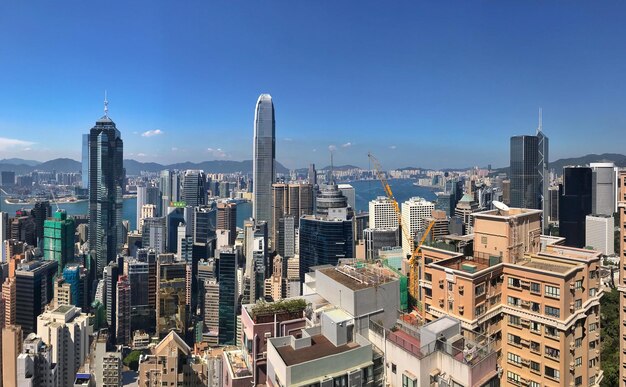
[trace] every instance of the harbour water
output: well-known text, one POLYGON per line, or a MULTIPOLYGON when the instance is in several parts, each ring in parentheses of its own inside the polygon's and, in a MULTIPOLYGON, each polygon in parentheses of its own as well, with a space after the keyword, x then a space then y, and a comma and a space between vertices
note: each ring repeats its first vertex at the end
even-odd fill
MULTIPOLYGON (((393 179, 388 181, 397 201, 401 203, 414 196, 419 196, 432 201, 436 199, 435 191, 429 188, 414 186, 413 180, 393 179)), ((356 212, 368 211, 368 202, 378 196, 385 196, 381 183, 377 180, 369 181, 357 181, 349 183, 355 188, 356 212)), ((135 229, 136 217, 136 198, 125 198, 123 208, 123 218, 129 220, 131 229, 135 229)), ((88 212, 88 201, 82 201, 80 202, 59 204, 59 207, 66 210, 69 215, 86 215, 88 212)), ((250 218, 252 211, 252 207, 251 202, 242 202, 237 205, 237 227, 243 227, 244 220, 250 218)), ((3 197, 0 201, 0 210, 12 214, 22 208, 31 208, 33 206, 6 204, 3 197)))

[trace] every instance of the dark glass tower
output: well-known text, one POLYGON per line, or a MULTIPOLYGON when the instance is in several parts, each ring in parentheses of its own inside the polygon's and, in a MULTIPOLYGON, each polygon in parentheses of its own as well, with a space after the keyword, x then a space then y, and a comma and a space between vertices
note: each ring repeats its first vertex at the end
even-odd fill
POLYGON ((535 209, 541 209, 541 198, 542 194, 541 181, 541 177, 539 171, 539 138, 536 136, 528 136, 524 135, 511 137, 510 144, 510 178, 511 182, 510 189, 510 203, 511 207, 535 209))
POLYGON ((236 333, 237 289, 237 268, 239 264, 239 250, 227 249, 219 251, 218 262, 219 302, 219 343, 222 345, 234 345, 236 333))
POLYGON ((122 210, 122 198, 124 182, 123 155, 123 143, 120 133, 115 124, 107 115, 107 106, 105 100, 105 115, 97 121, 94 127, 90 130, 89 142, 89 243, 91 254, 95 258, 96 268, 96 276, 101 279, 103 270, 109 262, 114 260, 123 243, 122 210))
POLYGON ((258 221, 267 221, 271 231, 272 216, 271 212, 272 202, 272 184, 275 178, 275 115, 272 97, 268 94, 261 94, 257 102, 255 112, 253 151, 253 217, 258 221))
POLYGON ((560 188, 559 209, 559 235, 566 238, 565 245, 580 248, 584 247, 586 242, 585 223, 587 215, 591 214, 592 210, 592 169, 588 167, 564 167, 563 172, 563 184, 560 188))

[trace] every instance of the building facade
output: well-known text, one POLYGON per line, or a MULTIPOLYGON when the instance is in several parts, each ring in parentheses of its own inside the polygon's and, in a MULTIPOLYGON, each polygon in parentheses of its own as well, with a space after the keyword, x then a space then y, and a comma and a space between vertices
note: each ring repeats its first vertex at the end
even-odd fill
POLYGON ((256 103, 254 123, 253 156, 253 208, 252 215, 255 220, 260 221, 266 221, 271 226, 272 219, 271 208, 271 187, 275 177, 275 113, 272 98, 269 94, 261 94, 256 103))

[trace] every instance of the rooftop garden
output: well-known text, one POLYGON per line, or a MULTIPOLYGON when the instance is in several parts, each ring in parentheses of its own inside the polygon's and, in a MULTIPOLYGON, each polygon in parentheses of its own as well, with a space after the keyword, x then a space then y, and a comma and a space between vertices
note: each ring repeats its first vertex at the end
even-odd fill
POLYGON ((269 316, 286 314, 290 315, 295 314, 301 314, 306 309, 307 305, 306 301, 303 299, 286 299, 274 302, 267 302, 263 300, 257 301, 249 310, 251 318, 256 321, 258 317, 269 316))

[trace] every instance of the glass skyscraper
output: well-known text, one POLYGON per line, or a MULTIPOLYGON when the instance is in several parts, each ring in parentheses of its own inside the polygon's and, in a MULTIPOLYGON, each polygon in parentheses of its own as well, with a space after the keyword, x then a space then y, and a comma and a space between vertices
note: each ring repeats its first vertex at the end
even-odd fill
POLYGON ((541 209, 541 198, 542 194, 541 181, 541 177, 539 171, 539 138, 536 136, 530 136, 525 135, 511 137, 510 147, 510 172, 511 176, 510 195, 510 206, 520 208, 541 209))
POLYGON ((563 183, 560 188, 559 207, 559 236, 565 237, 564 245, 568 246, 581 248, 585 246, 586 240, 586 216, 592 213, 592 169, 588 167, 572 167, 563 167, 563 183))
POLYGON ((253 217, 258 221, 267 221, 271 230, 272 212, 272 184, 275 178, 275 115, 272 97, 268 94, 262 94, 258 99, 255 111, 253 153, 253 217))
POLYGON ((58 274, 63 273, 66 263, 74 259, 74 245, 75 223, 73 218, 68 219, 65 210, 57 210, 52 218, 46 219, 44 222, 43 252, 45 260, 55 260, 58 264, 58 274))
POLYGON ((89 187, 89 134, 82 134, 82 157, 81 161, 82 167, 81 185, 83 189, 88 189, 89 187))
POLYGON ((105 115, 97 121, 94 127, 90 130, 89 141, 89 243, 92 256, 95 260, 97 277, 102 277, 102 271, 110 261, 114 260, 123 243, 122 210, 122 197, 124 182, 123 155, 123 143, 120 133, 115 124, 108 116, 105 109, 105 115))

